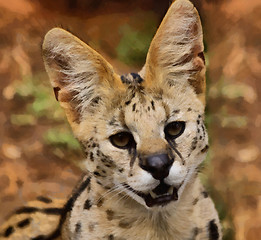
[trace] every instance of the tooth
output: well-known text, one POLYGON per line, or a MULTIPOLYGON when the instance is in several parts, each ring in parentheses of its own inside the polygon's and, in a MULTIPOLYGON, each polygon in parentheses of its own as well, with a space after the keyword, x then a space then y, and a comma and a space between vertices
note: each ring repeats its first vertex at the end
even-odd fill
POLYGON ((173 193, 174 186, 171 186, 168 191, 168 192, 171 196, 173 193))
POLYGON ((157 196, 152 190, 149 192, 151 196, 153 199, 157 198, 157 196))

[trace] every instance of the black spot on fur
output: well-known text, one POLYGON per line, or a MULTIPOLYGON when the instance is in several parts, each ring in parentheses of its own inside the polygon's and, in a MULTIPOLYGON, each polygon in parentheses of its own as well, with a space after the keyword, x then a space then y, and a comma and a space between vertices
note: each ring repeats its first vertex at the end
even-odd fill
POLYGON ((122 228, 127 229, 131 228, 131 224, 130 223, 123 220, 124 221, 120 221, 119 223, 119 227, 122 228))
POLYGON ((193 110, 189 107, 187 110, 189 112, 193 110))
POLYGON ((201 153, 204 153, 208 150, 209 146, 207 144, 201 151, 201 153))
POLYGON ((90 152, 90 160, 93 161, 94 161, 94 156, 93 152, 90 152))
POLYGON ((204 198, 207 198, 208 197, 208 193, 205 191, 203 191, 202 194, 204 198))
POLYGON ((104 201, 101 197, 97 203, 97 207, 101 207, 103 205, 104 201))
POLYGON ((87 199, 84 204, 84 209, 89 210, 92 206, 91 201, 88 199, 87 199))
POLYGON ((192 151, 196 149, 197 143, 197 137, 194 137, 191 145, 191 149, 192 151))
POLYGON ((76 233, 80 233, 81 231, 81 223, 79 222, 77 223, 76 223, 75 227, 75 231, 76 233))
POLYGON ((209 240, 217 240, 219 239, 219 235, 218 228, 215 222, 215 219, 214 219, 210 221, 208 225, 209 235, 209 240))
POLYGON ((203 124, 201 126, 203 133, 204 138, 205 136, 205 128, 203 124))
POLYGON ((115 235, 111 234, 108 236, 108 240, 114 240, 114 236, 115 235))
POLYGON ((125 105, 129 105, 131 102, 131 100, 128 101, 127 102, 126 100, 125 105))
POLYGON ((155 110, 155 105, 154 101, 151 101, 151 105, 153 110, 155 110))
POLYGON ((33 213, 38 211, 39 209, 35 207, 23 207, 15 211, 16 214, 29 213, 33 213))
POLYGON ((92 222, 91 221, 88 227, 89 231, 89 232, 93 232, 96 224, 92 222))
POLYGON ((136 103, 134 103, 132 107, 132 111, 135 111, 136 107, 136 103))
POLYGON ((198 119, 197 122, 198 126, 200 123, 200 121, 198 119))
POLYGON ((31 221, 31 218, 27 218, 23 220, 22 220, 17 223, 17 227, 21 228, 25 227, 29 225, 31 221))
POLYGON ((14 230, 13 226, 9 226, 9 228, 8 226, 4 232, 4 237, 9 237, 13 232, 14 234, 14 230))
POLYGON ((101 176, 101 174, 99 172, 95 171, 92 173, 97 176, 101 176))
POLYGON ((85 151, 84 149, 85 157, 88 158, 89 153, 86 149, 85 151))
POLYGON ((43 208, 29 207, 23 207, 15 211, 16 214, 30 213, 39 212, 46 214, 55 215, 60 215, 62 213, 63 209, 61 208, 45 208, 41 209, 43 208))
POLYGON ((198 229, 200 228, 195 227, 192 231, 192 236, 191 240, 195 240, 197 236, 198 235, 200 230, 198 229))
POLYGON ((97 184, 102 186, 102 183, 100 181, 96 180, 96 182, 97 184))
POLYGON ((99 149, 96 151, 96 155, 99 156, 101 155, 101 153, 99 149))
POLYGON ((42 196, 38 196, 36 199, 39 201, 43 202, 49 204, 47 203, 52 203, 52 200, 49 198, 42 196))
POLYGON ((32 240, 47 240, 48 238, 48 240, 50 239, 43 235, 37 235, 39 236, 29 239, 32 240))
POLYGON ((107 211, 106 209, 107 218, 109 221, 113 220, 114 216, 114 212, 113 211, 108 209, 107 211))
POLYGON ((115 125, 116 123, 116 118, 114 117, 109 121, 109 125, 115 125))
POLYGON ((173 110, 172 114, 173 113, 174 114, 178 114, 180 111, 178 108, 177 110, 173 110))
POLYGON ((41 213, 42 212, 46 214, 55 215, 60 215, 62 213, 63 209, 61 208, 45 208, 47 209, 42 209, 41 213))
POLYGON ((194 205, 196 205, 199 200, 198 198, 195 198, 192 203, 194 205))

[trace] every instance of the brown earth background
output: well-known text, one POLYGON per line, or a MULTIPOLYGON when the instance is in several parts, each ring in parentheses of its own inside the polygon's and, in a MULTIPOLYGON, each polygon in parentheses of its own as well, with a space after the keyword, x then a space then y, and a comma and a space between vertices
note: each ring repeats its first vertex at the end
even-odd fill
MULTIPOLYGON (((136 72, 144 62, 149 43, 169 5, 170 0, 109 0, 59 0, 55 1, 47 0, 0 0, 0 225, 12 210, 39 195, 62 198, 68 195, 82 172, 71 163, 80 161, 83 157, 78 144, 73 137, 62 112, 55 100, 42 62, 40 47, 44 34, 53 26, 60 26, 70 30, 107 58, 115 66, 119 73, 136 72)), ((200 13, 204 29, 206 56, 208 67, 207 77, 208 91, 208 101, 206 122, 209 130, 211 146, 202 178, 215 202, 221 218, 224 231, 224 240, 261 240, 261 170, 260 153, 261 141, 260 137, 261 121, 260 103, 261 87, 260 47, 261 39, 261 2, 257 0, 193 0, 200 13)))

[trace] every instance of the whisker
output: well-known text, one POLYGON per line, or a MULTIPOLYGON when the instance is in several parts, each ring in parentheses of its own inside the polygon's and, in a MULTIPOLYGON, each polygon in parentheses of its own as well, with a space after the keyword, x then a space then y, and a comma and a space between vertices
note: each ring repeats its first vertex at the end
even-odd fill
MULTIPOLYGON (((120 190, 122 191, 116 192, 116 194, 115 194, 110 198, 108 198, 108 200, 112 200, 114 197, 118 196, 125 191, 123 190, 125 189, 120 190)), ((122 195, 120 198, 120 199, 125 196, 126 195, 122 195)), ((118 203, 118 200, 117 201, 118 203)))
POLYGON ((100 200, 101 202, 101 198, 102 199, 108 196, 108 195, 113 193, 117 191, 120 185, 116 185, 114 186, 110 189, 105 192, 105 193, 101 195, 97 201, 97 204, 100 200))

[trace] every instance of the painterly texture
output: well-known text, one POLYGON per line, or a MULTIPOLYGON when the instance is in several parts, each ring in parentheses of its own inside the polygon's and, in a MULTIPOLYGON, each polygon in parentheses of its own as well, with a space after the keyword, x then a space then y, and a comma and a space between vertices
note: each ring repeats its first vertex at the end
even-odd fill
POLYGON ((87 172, 66 203, 60 203, 56 206, 47 207, 51 200, 44 198, 37 199, 45 206, 32 205, 17 211, 4 226, 2 236, 11 239, 50 239, 152 239, 221 239, 222 235, 217 214, 211 199, 209 198, 197 176, 199 166, 205 158, 208 147, 208 139, 204 122, 205 94, 205 64, 203 52, 203 38, 201 24, 196 9, 188 0, 176 0, 171 6, 151 43, 144 68, 137 74, 130 74, 123 76, 116 74, 112 66, 99 54, 73 35, 59 28, 51 29, 45 37, 43 44, 43 58, 57 99, 64 110, 75 136, 79 140, 86 155, 81 167, 87 172))

